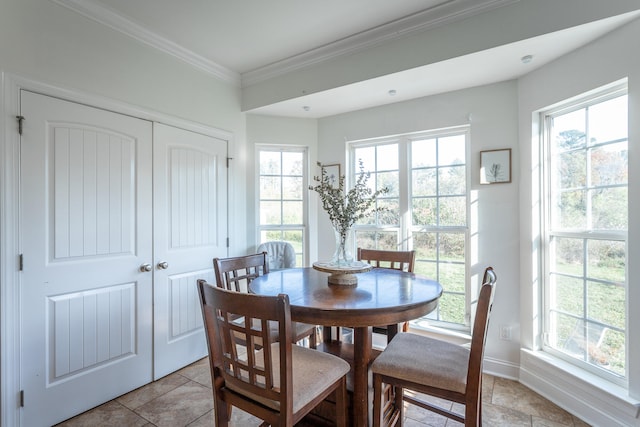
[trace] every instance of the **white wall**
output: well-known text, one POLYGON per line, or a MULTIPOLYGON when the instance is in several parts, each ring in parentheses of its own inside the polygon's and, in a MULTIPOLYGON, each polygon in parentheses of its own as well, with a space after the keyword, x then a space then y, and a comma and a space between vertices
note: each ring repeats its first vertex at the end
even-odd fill
MULTIPOLYGON (((519 304, 523 328, 522 347, 532 351, 539 347, 539 328, 537 322, 540 318, 536 310, 539 294, 537 240, 539 236, 538 223, 539 194, 537 190, 538 164, 537 112, 564 100, 580 95, 624 78, 628 78, 629 94, 629 203, 628 266, 629 287, 628 300, 628 334, 630 341, 628 356, 630 375, 630 397, 625 391, 594 380, 590 383, 602 387, 602 393, 580 381, 588 379, 583 373, 573 377, 565 375, 551 365, 541 365, 530 357, 533 353, 524 353, 521 380, 542 393, 551 396, 563 407, 583 413, 583 418, 597 425, 638 425, 637 406, 640 395, 640 310, 635 309, 640 305, 640 288, 637 281, 640 276, 640 224, 636 219, 640 214, 640 152, 638 144, 640 140, 640 58, 638 54, 640 35, 640 21, 636 20, 590 44, 520 79, 518 87, 520 162, 521 175, 520 186, 520 276, 521 298, 519 304), (567 393, 567 386, 577 390, 591 390, 591 395, 567 393)), ((517 301, 513 301, 514 307, 519 305, 517 301)))
MULTIPOLYGON (((28 81, 29 85, 71 96, 81 94, 89 99, 107 100, 106 104, 130 107, 133 112, 152 112, 154 117, 174 117, 224 131, 232 136, 231 152, 241 152, 245 144, 245 116, 240 111, 240 88, 192 68, 186 64, 54 3, 48 0, 0 0, 0 75, 5 79, 10 75, 12 81, 28 81)), ((0 138, 0 282, 1 324, 3 328, 1 355, 2 372, 0 397, 3 401, 1 425, 15 425, 16 403, 19 387, 17 350, 19 337, 10 337, 5 333, 18 316, 12 307, 7 307, 7 301, 16 301, 18 243, 15 231, 18 223, 15 188, 17 147, 14 116, 18 114, 17 94, 4 92, 10 85, 0 80, 0 138)), ((246 165, 236 163, 232 170, 230 194, 239 196, 231 199, 230 215, 232 242, 246 242, 245 198, 244 194, 246 165)))
MULTIPOLYGON (((519 362, 518 332, 520 319, 517 307, 520 300, 518 282, 519 273, 518 264, 519 233, 518 198, 520 168, 518 164, 517 89, 515 80, 502 83, 479 87, 335 116, 319 120, 318 157, 321 162, 339 162, 345 165, 345 140, 355 140, 470 124, 471 191, 477 215, 472 215, 471 273, 476 276, 488 265, 492 265, 498 273, 499 282, 487 344, 487 357, 496 363, 487 365, 490 369, 508 376, 517 376, 516 366, 519 362), (497 148, 511 148, 514 161, 512 183, 493 185, 479 185, 479 151, 497 148), (498 325, 510 325, 513 330, 513 341, 499 341, 498 325), (467 121, 470 113, 472 122, 467 121)), ((335 244, 327 216, 320 213, 319 224, 319 258, 330 257, 335 244)))
POLYGON ((240 89, 205 74, 174 58, 50 1, 36 0, 0 0, 0 67, 4 71, 56 85, 116 99, 230 131, 238 132, 244 127, 239 112, 240 89))
MULTIPOLYGON (((50 1, 38 0, 0 0, 0 71, 61 88, 120 101, 128 104, 230 132, 233 136, 231 155, 245 150, 245 115, 240 112, 240 87, 220 80, 168 55, 50 1)), ((246 165, 236 162, 231 170, 233 186, 243 193, 245 183, 244 172, 246 165)), ((246 241, 244 216, 229 231, 233 236, 231 252, 235 250, 233 243, 246 241)), ((230 200, 230 211, 235 219, 246 211, 244 196, 230 200)), ((230 194, 237 193, 232 186, 230 194)))
MULTIPOLYGON (((318 131, 316 119, 301 119, 265 116, 252 114, 247 114, 247 139, 248 143, 247 156, 247 164, 254 166, 246 168, 248 205, 247 209, 251 214, 247 215, 247 251, 254 250, 259 238, 255 226, 257 219, 257 207, 255 203, 257 196, 256 180, 257 170, 255 155, 257 144, 278 145, 285 145, 301 147, 306 147, 308 151, 308 165, 311 177, 317 173, 316 168, 318 131)), ((310 260, 317 260, 317 229, 315 225, 317 221, 317 203, 315 195, 311 193, 309 208, 309 222, 315 226, 310 227, 306 250, 310 260)))

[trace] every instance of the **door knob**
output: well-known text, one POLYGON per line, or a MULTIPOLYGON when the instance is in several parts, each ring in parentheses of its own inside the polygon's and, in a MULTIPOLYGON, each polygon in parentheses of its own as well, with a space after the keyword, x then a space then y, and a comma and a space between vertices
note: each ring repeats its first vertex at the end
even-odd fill
POLYGON ((161 270, 167 269, 169 266, 168 262, 164 261, 157 263, 157 268, 161 270))
POLYGON ((152 271, 152 266, 150 264, 146 263, 144 264, 142 264, 139 269, 142 272, 148 272, 152 271))

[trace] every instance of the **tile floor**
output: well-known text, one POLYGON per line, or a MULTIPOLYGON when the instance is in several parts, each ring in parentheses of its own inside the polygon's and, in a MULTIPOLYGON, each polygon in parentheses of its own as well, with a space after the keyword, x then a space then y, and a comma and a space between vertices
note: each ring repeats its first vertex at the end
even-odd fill
MULTIPOLYGON (((166 377, 131 392, 62 423, 57 427, 139 426, 178 427, 209 427, 213 426, 211 381, 207 359, 203 359, 166 377)), ((483 384, 483 420, 485 426, 497 427, 501 426, 518 427, 583 427, 587 424, 517 382, 486 375, 483 384)), ((404 426, 409 427, 441 427, 462 426, 462 424, 423 410, 409 404, 405 413, 406 418, 404 426)), ((236 427, 257 426, 260 421, 234 407, 231 425, 236 427)))

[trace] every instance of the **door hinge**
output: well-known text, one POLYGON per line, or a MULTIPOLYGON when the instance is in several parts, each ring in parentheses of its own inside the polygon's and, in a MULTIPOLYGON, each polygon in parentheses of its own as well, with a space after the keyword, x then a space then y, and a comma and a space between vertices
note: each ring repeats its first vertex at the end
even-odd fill
POLYGON ((19 254, 19 271, 23 271, 24 263, 24 259, 23 254, 19 254))
POLYGON ((234 159, 230 157, 227 157, 226 160, 226 167, 229 168, 230 162, 230 161, 234 159))
POLYGON ((19 394, 20 406, 20 407, 24 407, 24 390, 21 390, 19 394))
POLYGON ((226 239, 226 247, 229 248, 230 244, 230 240, 228 236, 226 239))
POLYGON ((18 121, 18 132, 21 136, 23 132, 23 121, 25 120, 24 116, 20 115, 16 116, 16 118, 18 121))

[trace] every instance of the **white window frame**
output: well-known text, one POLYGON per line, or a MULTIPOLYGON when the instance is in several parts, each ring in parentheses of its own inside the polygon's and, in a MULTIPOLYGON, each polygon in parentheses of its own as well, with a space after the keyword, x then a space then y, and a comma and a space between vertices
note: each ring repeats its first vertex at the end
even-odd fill
POLYGON ((296 257, 301 257, 302 263, 299 267, 308 265, 309 261, 309 191, 307 191, 309 184, 309 171, 308 148, 304 146, 256 144, 255 159, 255 187, 256 213, 255 222, 257 231, 255 243, 257 247, 261 243, 261 236, 263 231, 278 231, 282 232, 291 231, 302 231, 302 253, 296 251, 296 257), (261 176, 260 169, 260 154, 264 151, 279 152, 283 153, 288 152, 302 153, 303 157, 303 169, 302 174, 303 178, 302 197, 303 211, 302 220, 302 224, 282 225, 262 225, 260 218, 260 180, 261 176))
MULTIPOLYGON (((540 199, 542 203, 541 227, 542 235, 542 282, 543 296, 541 310, 543 314, 543 338, 541 342, 542 350, 556 357, 615 384, 627 388, 629 376, 629 351, 630 347, 629 320, 629 294, 628 253, 629 249, 628 232, 612 231, 551 231, 551 185, 550 148, 553 117, 579 110, 629 93, 626 83, 585 95, 568 101, 559 106, 554 107, 540 113, 540 120, 543 125, 542 130, 541 158, 542 182, 540 199), (578 360, 563 352, 550 346, 549 341, 549 330, 552 322, 550 318, 552 296, 550 286, 549 279, 551 272, 553 250, 551 241, 552 237, 564 237, 594 240, 621 241, 625 243, 626 261, 626 283, 625 356, 626 376, 618 376, 612 372, 601 369, 587 362, 578 360)), ((629 181, 626 188, 629 189, 629 181)))
POLYGON ((355 157, 355 149, 373 146, 397 143, 399 155, 399 202, 401 213, 398 227, 393 226, 355 225, 356 231, 398 231, 397 250, 413 250, 413 242, 411 238, 411 233, 416 231, 439 232, 458 232, 464 234, 465 250, 464 271, 464 287, 465 291, 464 324, 447 322, 426 317, 416 320, 412 325, 419 328, 427 328, 432 326, 469 333, 471 324, 472 286, 470 282, 470 262, 472 258, 470 241, 471 217, 470 199, 471 195, 470 127, 466 125, 386 137, 349 141, 347 142, 348 164, 347 179, 349 187, 353 185, 356 175, 359 171, 358 161, 355 157), (412 141, 433 138, 442 138, 456 135, 465 135, 466 208, 466 226, 411 226, 411 213, 410 209, 411 201, 411 156, 410 149, 412 141))

